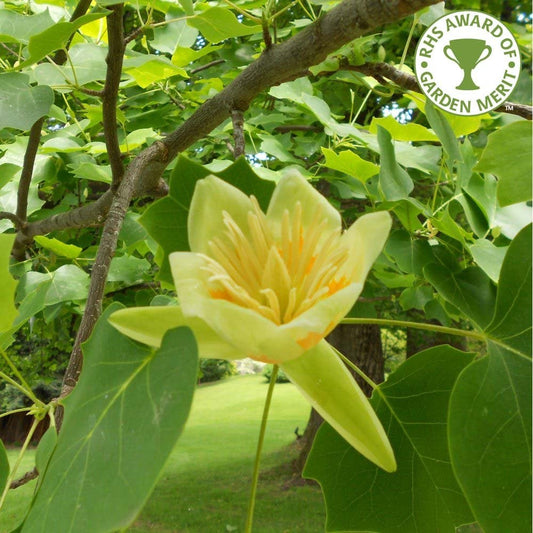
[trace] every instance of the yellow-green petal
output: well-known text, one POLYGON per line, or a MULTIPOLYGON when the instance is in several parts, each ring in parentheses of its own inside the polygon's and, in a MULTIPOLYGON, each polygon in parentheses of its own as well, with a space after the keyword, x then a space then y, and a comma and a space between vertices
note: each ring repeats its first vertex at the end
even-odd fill
POLYGON ((315 347, 296 360, 284 363, 280 366, 291 380, 296 385, 311 404, 332 427, 357 450, 368 459, 386 471, 391 472, 396 471, 396 463, 390 443, 380 422, 367 399, 347 369, 326 341, 322 341, 315 347))
POLYGON ((201 319, 193 317, 185 317, 179 306, 163 306, 159 307, 141 307, 122 309, 112 314, 109 318, 109 322, 118 330, 125 335, 137 341, 159 348, 164 334, 170 329, 182 326, 189 326, 197 339, 200 357, 205 358, 215 358, 231 360, 242 358, 243 354, 238 352, 230 345, 225 342, 206 324, 201 319))
POLYGON ((306 350, 311 348, 332 331, 335 327, 354 305, 364 286, 358 283, 352 283, 327 298, 320 300, 309 309, 288 323, 281 326, 281 329, 287 331, 296 342, 306 350))
POLYGON ((275 235, 279 235, 283 213, 287 210, 292 220, 295 209, 296 203, 300 202, 302 209, 302 225, 304 229, 317 222, 317 218, 326 220, 325 233, 334 230, 341 231, 341 217, 337 210, 302 176, 296 170, 285 174, 280 180, 275 189, 267 211, 268 226, 273 230, 275 235))
POLYGON ((355 282, 364 283, 367 275, 374 262, 381 252, 387 240, 392 223, 390 215, 386 210, 378 212, 366 214, 358 218, 354 224, 341 236, 342 243, 349 249, 349 255, 348 259, 341 269, 338 275, 340 276, 346 273, 351 273, 351 279, 355 282))
POLYGON ((210 254, 209 241, 216 237, 225 240, 225 226, 223 220, 223 212, 226 211, 248 237, 248 212, 253 211, 253 206, 250 198, 236 188, 221 179, 211 175, 199 181, 196 185, 191 203, 188 221, 188 235, 190 248, 194 252, 210 254))
POLYGON ((277 362, 300 356, 304 351, 289 334, 283 331, 276 324, 255 311, 238 305, 227 300, 214 298, 209 293, 207 286, 207 275, 204 270, 207 261, 205 257, 191 252, 176 252, 169 255, 169 260, 180 304, 186 317, 199 317, 223 339, 245 357, 251 357, 258 360, 277 362))

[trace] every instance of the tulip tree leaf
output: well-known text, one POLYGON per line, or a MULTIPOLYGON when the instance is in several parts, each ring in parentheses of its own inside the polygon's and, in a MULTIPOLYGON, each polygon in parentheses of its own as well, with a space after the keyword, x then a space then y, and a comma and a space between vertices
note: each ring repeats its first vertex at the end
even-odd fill
POLYGON ((381 126, 378 126, 378 132, 377 136, 379 144, 381 157, 381 163, 379 177, 380 186, 386 200, 400 200, 408 197, 414 186, 413 182, 406 170, 401 167, 397 162, 394 147, 390 133, 381 126))
POLYGON ((18 42, 27 44, 31 36, 41 32, 55 23, 47 10, 34 15, 23 15, 7 9, 0 9, 0 42, 18 42))
POLYGON ((171 283, 172 279, 168 262, 168 254, 175 251, 189 251, 189 245, 187 231, 187 221, 189 209, 196 182, 210 174, 214 174, 224 180, 238 188, 248 195, 254 194, 263 210, 266 210, 275 185, 271 182, 259 178, 253 171, 243 157, 223 171, 216 173, 212 172, 200 165, 180 156, 170 179, 170 190, 168 195, 151 205, 141 217, 140 222, 148 231, 151 236, 161 247, 164 253, 159 274, 159 279, 171 283))
POLYGON ((532 136, 531 123, 525 120, 512 123, 505 126, 489 135, 487 144, 477 165, 474 170, 491 173, 498 177, 497 196, 500 206, 505 206, 520 202, 532 200, 532 184, 531 180, 532 170, 531 150, 532 136))
POLYGON ((325 158, 324 166, 328 168, 342 172, 351 176, 363 183, 373 176, 379 173, 379 166, 363 159, 352 151, 346 150, 337 153, 330 149, 326 148, 321 148, 325 158))
POLYGON ((451 460, 457 478, 468 500, 476 518, 486 533, 499 533, 505 531, 517 533, 529 533, 532 527, 531 520, 531 416, 531 360, 490 343, 488 356, 471 363, 460 375, 452 392, 450 403, 449 434, 451 460))
POLYGON ((509 347, 531 357, 532 301, 532 265, 531 261, 532 253, 531 245, 532 227, 530 223, 514 238, 510 245, 502 265, 496 301, 496 307, 494 317, 490 325, 485 329, 491 338, 497 339, 509 347))
POLYGON ((17 286, 17 282, 13 278, 9 271, 9 264, 11 251, 15 237, 15 235, 0 234, 0 307, 1 311, 0 316, 0 332, 7 331, 11 326, 17 314, 14 302, 15 290, 17 286))
POLYGON ((40 33, 31 36, 29 42, 28 47, 29 57, 19 66, 22 68, 29 66, 39 61, 49 54, 63 47, 72 34, 82 26, 106 16, 110 12, 106 11, 95 12, 84 15, 71 22, 61 21, 49 27, 40 33))
POLYGON ((503 261, 507 251, 508 247, 504 246, 498 247, 486 239, 477 239, 469 248, 469 250, 476 262, 489 277, 496 283, 498 282, 503 261))
POLYGON ((84 365, 78 385, 64 402, 65 408, 64 422, 42 483, 23 526, 22 532, 61 532, 93 533, 97 531, 113 531, 127 527, 135 518, 150 494, 167 459, 182 431, 189 412, 197 376, 197 348, 193 333, 187 328, 178 328, 168 331, 159 350, 151 350, 123 336, 106 321, 109 315, 123 306, 114 303, 104 313, 84 347, 84 365))
POLYGON ((40 85, 32 88, 28 83, 29 79, 27 75, 18 73, 4 73, 0 75, 0 129, 7 127, 23 130, 29 130, 34 123, 40 118, 49 113, 54 100, 53 90, 49 86, 40 85))
POLYGON ((425 531, 454 531, 456 526, 473 521, 470 510, 455 479, 450 463, 446 430, 449 397, 458 375, 471 361, 474 356, 446 346, 439 346, 421 352, 410 358, 374 392, 371 402, 386 430, 397 459, 398 469, 394 474, 388 474, 372 464, 357 452, 328 425, 324 424, 318 433, 305 468, 305 476, 315 479, 320 483, 325 496, 327 511, 327 531, 374 531, 382 533, 405 533, 425 531), (413 498, 414 494, 425 496, 413 498))
POLYGON ((429 123, 441 142, 444 149, 450 158, 451 160, 462 161, 462 155, 459 149, 459 145, 456 138, 454 131, 444 115, 432 105, 431 101, 427 100, 425 106, 425 111, 426 117, 429 123))
POLYGON ((49 250, 58 256, 65 257, 69 259, 74 259, 78 257, 82 250, 83 249, 79 247, 74 245, 64 243, 57 239, 53 238, 49 238, 42 236, 35 236, 34 239, 40 246, 49 250))
POLYGON ((426 266, 424 270, 426 279, 434 286, 442 297, 457 308, 468 318, 475 322, 481 328, 487 327, 493 317, 496 295, 496 288, 492 283, 489 277, 478 267, 471 267, 462 271, 455 273, 439 265, 433 263, 426 266))
POLYGON ((243 36, 261 32, 261 25, 255 25, 251 26, 240 23, 232 12, 228 9, 217 7, 212 7, 206 11, 193 17, 187 19, 188 24, 193 27, 198 29, 206 39, 212 43, 216 43, 232 37, 243 36))

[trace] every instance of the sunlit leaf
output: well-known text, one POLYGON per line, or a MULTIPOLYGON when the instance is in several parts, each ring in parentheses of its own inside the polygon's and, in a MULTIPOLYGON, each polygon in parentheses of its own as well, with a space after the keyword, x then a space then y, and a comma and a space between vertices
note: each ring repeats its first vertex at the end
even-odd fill
POLYGON ((54 238, 50 238, 42 236, 35 236, 34 240, 42 247, 47 249, 59 256, 65 257, 71 259, 77 258, 83 249, 79 247, 71 244, 66 244, 59 240, 54 238))
POLYGON ((14 304, 15 288, 17 287, 17 283, 10 273, 9 270, 10 255, 15 237, 15 235, 0 234, 0 307, 1 311, 0 316, 0 332, 6 331, 10 328, 17 314, 17 311, 14 304))
POLYGON ((187 19, 188 24, 193 27, 198 29, 209 42, 216 43, 228 38, 254 34, 262 31, 261 25, 247 25, 239 22, 233 13, 228 9, 220 7, 212 7, 206 11, 193 17, 187 19))
POLYGON ((109 11, 100 11, 83 15, 72 22, 59 22, 39 33, 31 36, 29 41, 28 48, 29 56, 20 66, 21 68, 29 66, 37 62, 56 50, 62 48, 73 33, 83 25, 106 16, 109 11))
POLYGON ((345 150, 337 153, 327 148, 322 148, 322 151, 325 157, 325 167, 345 173, 364 183, 371 177, 379 173, 379 166, 369 161, 363 159, 352 151, 345 150))
POLYGON ((498 178, 497 196, 501 207, 530 200, 532 196, 532 160, 531 156, 532 136, 532 130, 530 121, 524 120, 509 124, 494 132, 489 135, 487 144, 475 169, 479 171, 495 174, 498 178))

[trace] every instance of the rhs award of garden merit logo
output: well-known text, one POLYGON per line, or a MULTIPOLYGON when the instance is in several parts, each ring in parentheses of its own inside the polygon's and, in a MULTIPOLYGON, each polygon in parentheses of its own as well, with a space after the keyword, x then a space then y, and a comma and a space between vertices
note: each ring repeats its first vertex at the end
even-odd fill
POLYGON ((503 23, 491 16, 477 11, 459 11, 443 16, 430 25, 419 40, 415 56, 415 71, 418 82, 426 97, 440 108, 451 113, 462 115, 478 115, 494 109, 506 102, 516 85, 520 71, 520 58, 518 46, 512 34, 503 23))

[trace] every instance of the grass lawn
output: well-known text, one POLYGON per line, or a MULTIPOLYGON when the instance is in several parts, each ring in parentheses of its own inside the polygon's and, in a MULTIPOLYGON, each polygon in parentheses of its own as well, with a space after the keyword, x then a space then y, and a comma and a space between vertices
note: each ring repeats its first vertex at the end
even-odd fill
MULTIPOLYGON (((194 533, 243 532, 251 474, 262 409, 268 386, 261 376, 239 376, 217 383, 200 387, 196 392, 191 415, 184 432, 169 459, 162 476, 141 515, 129 531, 136 533, 152 532, 163 533, 194 533)), ((284 487, 290 476, 288 465, 295 452, 288 446, 295 440, 294 431, 297 426, 303 431, 309 412, 308 405, 292 384, 278 384, 275 389, 263 452, 262 467, 255 514, 254 531, 258 533, 290 533, 294 532, 317 533, 324 531, 325 512, 321 493, 318 488, 309 486, 284 487)), ((0 533, 8 532, 17 525, 30 498, 35 481, 10 493, 4 510, 0 514, 0 533)), ((25 461, 25 467, 30 467, 33 451, 32 456, 25 461)), ((17 452, 11 449, 9 458, 14 458, 17 452)))

